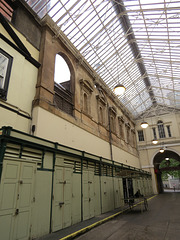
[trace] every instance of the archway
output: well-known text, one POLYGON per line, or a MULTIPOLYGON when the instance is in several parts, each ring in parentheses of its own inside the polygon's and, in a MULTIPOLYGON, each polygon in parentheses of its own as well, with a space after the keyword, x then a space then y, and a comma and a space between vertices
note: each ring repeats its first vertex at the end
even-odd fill
POLYGON ((156 176, 157 183, 157 187, 158 193, 163 193, 164 191, 164 189, 162 179, 162 172, 165 171, 180 171, 180 157, 177 153, 171 150, 166 150, 162 153, 158 152, 155 156, 153 161, 155 174, 156 176), (173 167, 168 163, 170 163, 169 159, 172 159, 179 162, 179 164, 177 166, 173 166, 173 167), (167 164, 164 166, 163 167, 159 165, 165 160, 167 160, 167 164))

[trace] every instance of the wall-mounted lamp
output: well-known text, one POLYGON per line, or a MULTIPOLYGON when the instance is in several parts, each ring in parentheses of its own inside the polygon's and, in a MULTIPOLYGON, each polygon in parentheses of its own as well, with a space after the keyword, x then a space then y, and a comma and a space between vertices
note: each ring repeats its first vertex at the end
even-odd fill
POLYGON ((166 161, 170 161, 169 160, 168 156, 167 158, 165 158, 166 161))
POLYGON ((147 122, 143 121, 141 124, 141 127, 145 129, 146 128, 147 128, 149 124, 147 122))
POLYGON ((117 84, 114 88, 113 90, 116 95, 122 95, 125 93, 126 87, 125 89, 124 85, 120 84, 117 84))
POLYGON ((157 144, 158 142, 158 140, 157 139, 153 139, 152 142, 153 144, 157 144))

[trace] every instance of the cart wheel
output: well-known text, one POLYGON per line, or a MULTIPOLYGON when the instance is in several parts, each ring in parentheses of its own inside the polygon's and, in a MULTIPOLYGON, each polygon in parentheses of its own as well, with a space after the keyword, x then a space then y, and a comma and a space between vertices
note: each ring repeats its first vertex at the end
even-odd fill
POLYGON ((148 209, 148 203, 146 198, 144 198, 144 206, 146 212, 148 209))

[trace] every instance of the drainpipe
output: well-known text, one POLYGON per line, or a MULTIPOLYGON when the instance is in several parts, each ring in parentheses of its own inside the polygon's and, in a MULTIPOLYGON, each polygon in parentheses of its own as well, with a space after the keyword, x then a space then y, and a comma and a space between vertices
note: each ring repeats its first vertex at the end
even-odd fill
POLYGON ((84 155, 84 151, 82 152, 81 163, 81 221, 83 221, 83 163, 84 155))
POLYGON ((54 192, 54 176, 55 170, 56 154, 56 150, 58 147, 58 143, 55 143, 54 145, 55 151, 53 153, 53 165, 52 174, 52 178, 51 193, 51 198, 50 213, 50 224, 49 231, 51 234, 52 230, 52 212, 53 204, 54 196, 53 198, 54 192))
POLYGON ((113 164, 112 169, 112 173, 113 187, 113 192, 114 206, 115 209, 115 192, 114 188, 115 190, 114 181, 114 175, 113 177, 114 173, 113 175, 114 171, 114 163, 113 158, 112 143, 112 138, 111 125, 110 118, 110 114, 109 110, 110 111, 109 105, 107 102, 108 112, 108 118, 109 132, 109 140, 110 150, 110 154, 111 160, 113 164))
POLYGON ((101 180, 102 174, 102 157, 100 157, 100 171, 99 176, 100 174, 99 178, 100 182, 100 200, 101 214, 102 212, 102 178, 101 180))
POLYGON ((110 118, 110 114, 109 110, 110 112, 109 105, 107 102, 108 114, 108 120, 109 134, 109 138, 110 152, 111 161, 113 161, 113 157, 112 144, 112 134, 111 129, 110 118))

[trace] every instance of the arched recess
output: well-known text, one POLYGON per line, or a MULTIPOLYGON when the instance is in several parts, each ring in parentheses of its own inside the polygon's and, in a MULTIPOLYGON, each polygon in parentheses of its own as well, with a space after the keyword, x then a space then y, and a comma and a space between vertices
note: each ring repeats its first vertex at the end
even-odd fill
POLYGON ((154 170, 156 178, 157 183, 157 187, 158 193, 162 193, 164 192, 162 180, 161 175, 163 173, 161 172, 167 170, 165 171, 172 170, 170 171, 176 170, 180 170, 180 155, 176 152, 174 150, 168 149, 164 149, 166 150, 162 153, 159 152, 155 154, 154 158, 153 159, 154 170), (171 166, 170 168, 167 164, 167 167, 163 169, 159 169, 161 168, 159 167, 161 162, 167 158, 172 159, 179 161, 179 166, 173 169, 171 166))
POLYGON ((75 75, 73 67, 71 62, 69 58, 63 53, 57 53, 55 57, 54 79, 54 93, 55 91, 54 98, 54 103, 56 107, 67 113, 71 115, 73 115, 74 104, 75 84, 75 75))

